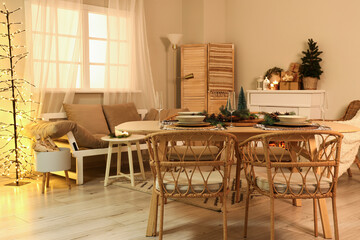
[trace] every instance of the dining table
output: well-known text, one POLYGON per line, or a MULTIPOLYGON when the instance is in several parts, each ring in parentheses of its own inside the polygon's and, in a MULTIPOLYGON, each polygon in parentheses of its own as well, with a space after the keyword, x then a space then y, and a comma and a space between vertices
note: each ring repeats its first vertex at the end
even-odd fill
MULTIPOLYGON (((118 130, 126 131, 133 134, 141 134, 145 135, 162 131, 171 130, 171 127, 166 126, 160 124, 159 121, 130 121, 118 125, 114 128, 118 130)), ((237 138, 239 142, 243 141, 250 137, 264 133, 268 133, 282 130, 274 130, 264 129, 252 126, 247 126, 245 127, 229 127, 225 129, 211 128, 203 128, 199 127, 198 130, 206 130, 223 131, 228 132, 234 134, 237 138)), ((324 126, 330 128, 330 130, 342 133, 351 133, 360 131, 360 128, 350 125, 329 121, 312 121, 313 124, 317 124, 319 126, 324 126)), ((328 239, 332 238, 332 233, 325 199, 318 199, 319 204, 320 216, 322 224, 323 234, 324 232, 324 238, 328 239)), ((156 220, 153 221, 148 221, 152 223, 152 225, 148 223, 147 236, 156 236, 156 228, 153 224, 156 220)), ((292 203, 297 206, 301 206, 301 201, 297 200, 292 203)), ((157 218, 154 214, 150 213, 149 218, 157 218)), ((181 129, 180 127, 175 129, 181 129)))

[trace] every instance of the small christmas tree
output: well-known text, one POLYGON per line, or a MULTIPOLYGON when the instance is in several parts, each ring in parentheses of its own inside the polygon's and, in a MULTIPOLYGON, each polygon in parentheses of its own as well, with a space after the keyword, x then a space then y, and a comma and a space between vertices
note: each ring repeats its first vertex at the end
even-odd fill
POLYGON ((241 89, 238 100, 238 110, 241 111, 247 110, 247 103, 244 92, 243 87, 241 87, 241 89))
POLYGON ((301 58, 302 62, 302 63, 300 67, 300 73, 301 77, 312 77, 320 79, 320 75, 324 72, 321 69, 320 62, 323 60, 319 57, 321 53, 323 52, 318 50, 317 42, 314 42, 313 39, 308 39, 308 49, 305 51, 301 52, 305 55, 301 58))

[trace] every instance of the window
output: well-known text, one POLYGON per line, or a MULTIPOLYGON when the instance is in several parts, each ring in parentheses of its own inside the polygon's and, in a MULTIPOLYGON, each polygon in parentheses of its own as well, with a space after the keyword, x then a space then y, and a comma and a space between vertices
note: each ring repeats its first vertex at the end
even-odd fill
POLYGON ((127 35, 126 17, 121 17, 108 15, 105 8, 83 5, 82 10, 74 10, 67 7, 47 7, 31 4, 31 34, 33 42, 31 52, 33 53, 34 85, 54 89, 59 89, 76 88, 82 91, 102 91, 105 87, 126 89, 129 90, 131 85, 129 78, 129 47, 127 35), (76 81, 71 81, 63 80, 76 77, 76 81), (110 25, 117 26, 115 29, 108 30, 110 25))

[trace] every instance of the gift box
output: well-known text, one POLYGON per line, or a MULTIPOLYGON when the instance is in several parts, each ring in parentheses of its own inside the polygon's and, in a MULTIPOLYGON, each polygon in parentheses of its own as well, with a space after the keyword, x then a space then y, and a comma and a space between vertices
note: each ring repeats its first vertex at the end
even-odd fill
POLYGON ((287 82, 284 81, 280 82, 280 85, 279 90, 300 90, 300 83, 298 82, 287 82))
POLYGON ((294 73, 298 73, 299 72, 300 64, 298 63, 291 63, 289 67, 288 71, 290 71, 294 73))

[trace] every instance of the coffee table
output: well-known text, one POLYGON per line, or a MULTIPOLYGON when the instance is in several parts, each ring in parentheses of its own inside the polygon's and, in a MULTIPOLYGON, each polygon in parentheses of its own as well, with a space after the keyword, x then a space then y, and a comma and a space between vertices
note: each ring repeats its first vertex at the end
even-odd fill
POLYGON ((142 157, 140 149, 139 141, 145 139, 145 135, 132 135, 125 138, 112 138, 108 136, 102 137, 101 140, 109 142, 107 160, 106 165, 106 169, 104 183, 104 187, 108 186, 108 182, 109 178, 114 178, 125 177, 131 180, 131 186, 135 186, 134 174, 135 175, 141 174, 143 179, 145 180, 145 174, 142 157), (130 174, 126 174, 121 171, 121 148, 126 146, 128 150, 128 158, 129 164, 130 174), (110 170, 112 151, 113 145, 118 145, 119 150, 117 156, 117 170, 116 175, 109 176, 110 170), (140 167, 140 173, 134 173, 133 163, 132 148, 132 144, 136 145, 137 154, 140 167))

